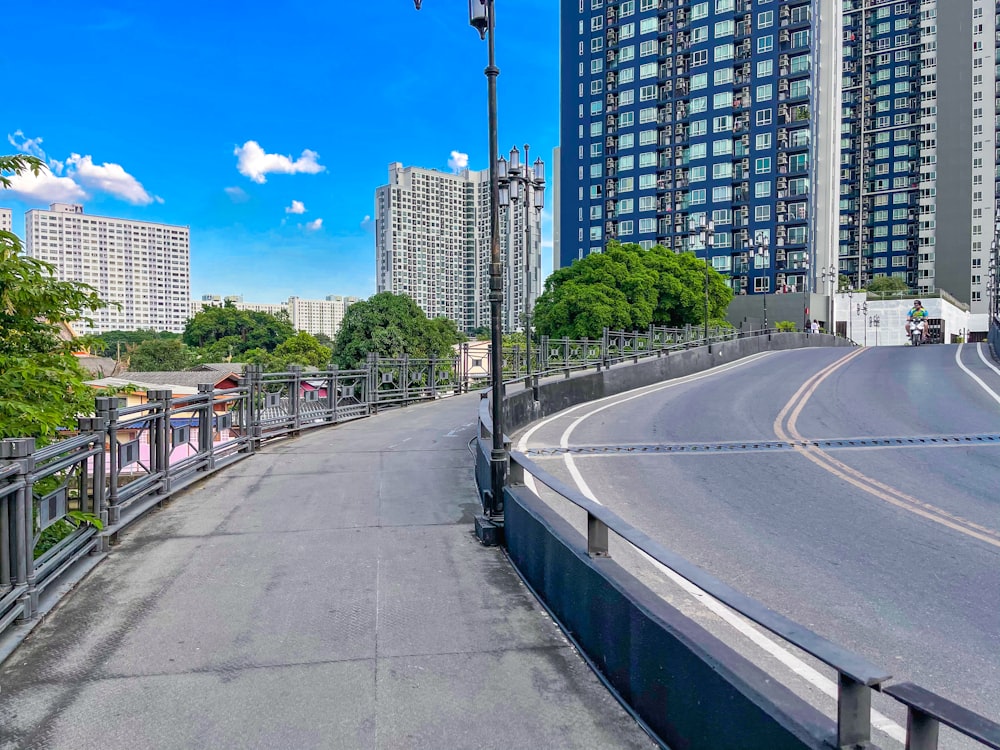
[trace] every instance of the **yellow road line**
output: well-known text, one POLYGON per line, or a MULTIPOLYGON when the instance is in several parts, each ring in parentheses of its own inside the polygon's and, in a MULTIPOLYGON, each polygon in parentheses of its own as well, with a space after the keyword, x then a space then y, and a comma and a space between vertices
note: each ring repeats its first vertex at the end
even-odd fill
MULTIPOLYGON (((892 505, 994 546, 1000 548, 1000 532, 968 520, 902 492, 878 480, 872 478, 834 458, 816 446, 799 446, 793 448, 819 467, 867 493, 892 505)), ((805 440, 796 427, 797 421, 804 407, 822 382, 834 372, 865 351, 858 349, 819 371, 802 385, 780 411, 774 423, 774 431, 778 438, 786 441, 805 440)))

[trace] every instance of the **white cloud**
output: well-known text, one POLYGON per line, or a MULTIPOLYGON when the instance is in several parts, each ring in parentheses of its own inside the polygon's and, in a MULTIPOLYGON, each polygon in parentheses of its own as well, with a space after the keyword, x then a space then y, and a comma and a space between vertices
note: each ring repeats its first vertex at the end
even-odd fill
POLYGON ((318 163, 319 154, 308 149, 304 150, 299 158, 293 161, 290 156, 266 153, 256 141, 248 141, 242 145, 235 148, 234 153, 238 158, 237 168, 240 173, 258 183, 262 184, 266 182, 266 175, 270 173, 290 174, 301 173, 315 174, 325 171, 326 168, 318 163))
POLYGON ((71 177, 57 176, 46 168, 39 172, 37 176, 29 172, 19 175, 10 176, 10 191, 15 195, 30 202, 76 202, 84 200, 89 197, 82 187, 71 177))
POLYGON ((148 193, 137 179, 125 171, 121 165, 106 162, 101 165, 94 164, 90 155, 82 156, 74 153, 66 162, 67 168, 72 167, 74 176, 85 186, 105 192, 135 205, 149 205, 155 198, 148 193))
POLYGON ((468 154, 453 150, 448 161, 448 165, 451 170, 456 173, 468 167, 468 154))
POLYGON ((372 231, 374 228, 374 223, 372 220, 370 215, 366 215, 363 219, 360 224, 361 228, 366 231, 372 231))
POLYGON ((309 222, 305 225, 306 229, 312 231, 316 231, 322 228, 323 218, 318 218, 313 221, 309 222))
POLYGON ((243 188, 236 186, 224 188, 224 191, 234 203, 244 203, 250 200, 250 197, 243 188))
POLYGON ((285 214, 303 214, 307 211, 302 201, 298 201, 293 199, 290 206, 285 208, 285 214))
POLYGON ((103 192, 137 205, 147 205, 155 201, 163 204, 163 199, 149 194, 139 181, 118 164, 106 162, 100 165, 94 164, 91 155, 71 154, 70 158, 64 161, 48 157, 42 147, 43 138, 27 138, 20 129, 8 135, 8 142, 22 153, 26 153, 46 161, 49 166, 37 176, 29 174, 12 178, 12 189, 18 194, 30 200, 52 202, 80 201, 89 197, 86 188, 96 191, 103 192))
POLYGON ((28 154, 37 157, 41 159, 45 159, 45 153, 40 144, 43 142, 41 137, 32 139, 25 137, 23 132, 19 129, 12 135, 8 133, 8 142, 20 152, 28 154), (21 139, 20 144, 17 139, 21 139))

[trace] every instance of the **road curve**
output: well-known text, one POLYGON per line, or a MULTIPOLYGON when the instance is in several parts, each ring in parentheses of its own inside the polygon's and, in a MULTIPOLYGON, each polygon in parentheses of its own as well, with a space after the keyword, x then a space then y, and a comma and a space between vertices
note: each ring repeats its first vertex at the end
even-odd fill
POLYGON ((770 354, 682 383, 668 383, 575 409, 535 426, 523 447, 539 453, 546 469, 587 489, 599 500, 673 550, 774 609, 887 668, 897 680, 910 679, 1000 721, 1000 442, 982 436, 1000 435, 1000 369, 974 345, 839 350, 809 349, 770 354), (941 436, 922 447, 841 447, 823 443, 804 449, 665 452, 663 446, 728 441, 814 441, 941 436), (621 446, 659 445, 659 452, 620 452, 621 446), (570 453, 551 455, 560 446, 570 453))

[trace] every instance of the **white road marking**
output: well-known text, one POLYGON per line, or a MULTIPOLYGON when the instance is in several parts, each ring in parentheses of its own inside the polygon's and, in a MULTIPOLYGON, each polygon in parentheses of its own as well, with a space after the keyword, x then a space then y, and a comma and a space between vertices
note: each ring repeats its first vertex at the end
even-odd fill
POLYGON ((406 438, 404 439, 398 443, 390 444, 392 445, 387 446, 386 450, 392 449, 410 440, 412 438, 406 438))
MULTIPOLYGON (((641 553, 662 573, 710 611, 794 673, 828 696, 836 699, 838 695, 838 685, 800 659, 787 649, 756 629, 751 622, 654 559, 641 553)), ((616 405, 681 383, 673 382, 667 385, 646 391, 597 408, 574 420, 560 437, 560 447, 568 447, 569 438, 576 426, 592 415, 616 405)), ((904 728, 878 711, 871 710, 872 726, 899 742, 906 742, 906 732, 904 728)), ((580 492, 596 503, 601 504, 577 468, 572 455, 567 453, 564 458, 568 470, 580 492)), ((529 437, 537 428, 559 416, 555 415, 526 433, 519 442, 519 450, 523 451, 529 437)), ((719 372, 720 368, 701 375, 703 376, 719 372)), ((753 358, 748 358, 739 362, 746 363, 753 358)), ((529 487, 534 491, 533 483, 529 487)))
MULTIPOLYGON (((719 373, 725 372, 745 365, 774 353, 772 352, 762 352, 745 358, 701 373, 697 373, 650 386, 643 386, 630 392, 634 394, 621 401, 622 402, 644 395, 698 380, 719 373)), ((518 441, 517 450, 523 453, 526 449, 529 439, 537 430, 566 415, 593 404, 620 398, 624 394, 617 394, 599 399, 586 402, 562 411, 548 418, 542 420, 527 430, 518 441)), ((537 486, 532 476, 528 473, 525 479, 526 486, 534 493, 538 494, 537 486)), ((572 473, 576 468, 572 466, 572 459, 567 455, 567 465, 572 473)))
POLYGON ((444 435, 444 437, 459 437, 458 432, 469 428, 475 425, 477 422, 471 422, 466 424, 456 427, 444 435))
MULTIPOLYGON (((1000 405, 1000 396, 994 391, 981 379, 968 368, 964 364, 961 360, 961 354, 964 344, 959 344, 956 350, 955 360, 957 365, 974 381, 982 388, 986 391, 989 396, 1000 405)), ((980 357, 986 362, 980 348, 980 357)), ((987 362, 986 364, 995 370, 997 369, 987 362)))
POLYGON ((980 358, 986 366, 992 370, 998 375, 1000 375, 1000 368, 998 368, 992 363, 987 359, 983 352, 983 346, 981 343, 977 345, 977 350, 980 358))

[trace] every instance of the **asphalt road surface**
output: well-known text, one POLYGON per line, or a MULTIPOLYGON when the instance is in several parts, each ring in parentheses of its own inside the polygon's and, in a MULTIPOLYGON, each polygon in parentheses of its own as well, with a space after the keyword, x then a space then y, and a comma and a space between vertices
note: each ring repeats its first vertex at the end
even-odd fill
MULTIPOLYGON (((674 551, 763 603, 885 668, 896 680, 911 680, 1000 722, 1000 371, 983 347, 934 345, 919 348, 811 349, 767 354, 678 383, 667 383, 575 408, 535 425, 518 447, 535 452, 543 467, 571 482, 674 551), (777 442, 822 441, 805 450, 760 447, 777 442), (746 441, 745 447, 709 450, 691 444, 746 441), (653 447, 623 451, 624 445, 653 447), (872 438, 906 438, 873 443, 872 438)), ((728 640, 747 653, 757 648, 734 632, 728 640)), ((893 722, 903 723, 902 713, 890 711, 893 722)), ((724 632, 728 626, 715 622, 709 628, 724 632)))

